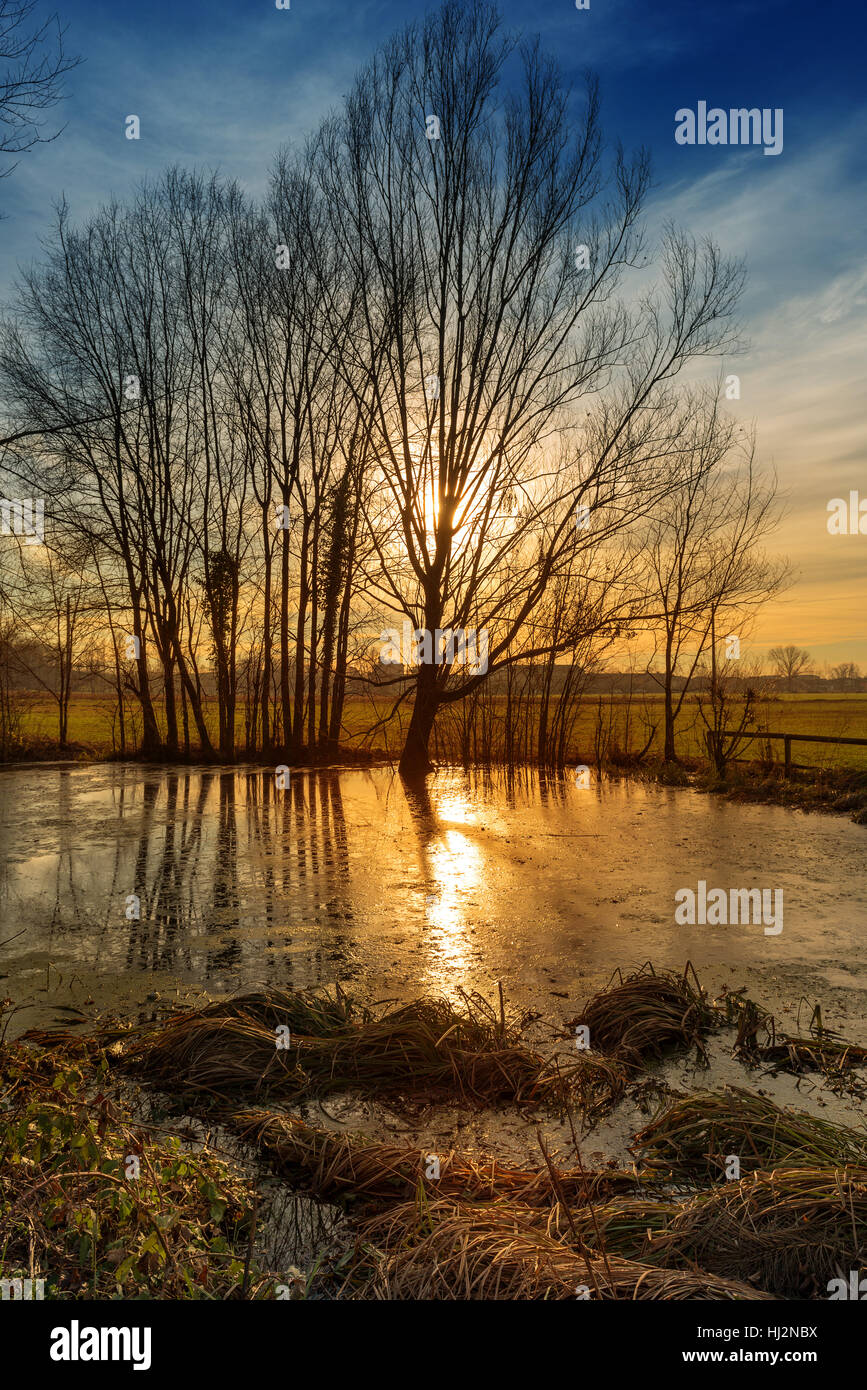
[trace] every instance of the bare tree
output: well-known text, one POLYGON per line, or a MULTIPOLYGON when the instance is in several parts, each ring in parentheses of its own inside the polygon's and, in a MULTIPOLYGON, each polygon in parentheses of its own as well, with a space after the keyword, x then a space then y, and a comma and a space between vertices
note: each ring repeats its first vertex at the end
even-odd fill
POLYGON ((831 678, 838 690, 858 690, 863 679, 858 664, 851 662, 844 662, 836 665, 831 669, 831 678))
MULTIPOLYGON (((630 309, 614 297, 623 272, 643 256, 637 221, 650 174, 645 152, 604 163, 597 88, 591 81, 579 126, 569 125, 569 97, 554 65, 532 44, 520 49, 518 87, 502 99, 497 86, 517 43, 503 34, 493 7, 448 3, 386 46, 357 81, 342 117, 325 132, 334 233, 360 287, 362 331, 355 343, 368 362, 381 358, 373 383, 372 426, 381 485, 377 514, 367 518, 377 538, 381 605, 433 637, 438 630, 490 629, 489 671, 518 659, 513 640, 577 550, 595 550, 647 507, 657 485, 673 399, 669 384, 689 358, 720 350, 730 337, 728 319, 740 288, 741 270, 670 230, 663 250, 663 288, 630 309), (574 506, 581 501, 596 511, 591 535, 576 531, 574 506)), ((438 708, 466 697, 485 676, 437 660, 419 663, 400 770, 409 775, 429 769, 428 741, 438 708)))
MULTIPOLYGON (((605 153, 593 81, 577 119, 554 64, 533 44, 519 46, 487 3, 447 3, 389 43, 363 72, 343 107, 299 152, 279 155, 260 206, 226 181, 174 169, 73 230, 64 209, 43 263, 25 272, 14 317, 2 329, 0 376, 7 419, 3 468, 45 502, 59 535, 75 536, 93 563, 102 639, 115 654, 103 667, 116 693, 124 748, 131 697, 139 705, 144 752, 191 750, 190 729, 203 756, 234 757, 237 704, 242 703, 248 753, 335 749, 362 667, 391 704, 360 737, 405 711, 401 771, 423 774, 444 723, 466 758, 496 747, 499 691, 526 728, 502 739, 504 756, 563 762, 592 662, 639 624, 669 623, 668 677, 712 643, 715 622, 755 604, 768 586, 755 548, 771 503, 757 483, 717 483, 731 429, 676 380, 687 363, 727 349, 743 272, 709 244, 667 227, 650 268, 639 218, 650 175, 647 154, 605 153), (385 668, 370 659, 381 626, 407 622, 418 649, 409 669, 385 668), (649 552, 657 555, 654 604, 648 599, 649 552), (646 545, 646 519, 657 526, 658 551, 646 545), (672 555, 683 572, 674 585, 665 576, 672 555), (474 661, 465 637, 483 633, 474 661)), ((33 603, 51 615, 58 605, 47 581, 33 603)), ((69 653, 82 642, 55 646, 69 693, 69 653)), ((667 701, 672 737, 677 700, 667 701)))
MULTIPOLYGON (((171 172, 156 186, 143 188, 129 210, 114 204, 101 210, 82 232, 71 229, 63 208, 47 263, 26 273, 17 323, 6 325, 0 367, 10 408, 41 435, 27 455, 27 468, 55 511, 110 552, 125 579, 130 630, 124 638, 133 654, 147 752, 161 745, 149 651, 155 650, 162 670, 167 744, 172 753, 179 747, 175 674, 193 715, 203 752, 212 752, 197 658, 197 616, 188 597, 188 581, 207 541, 206 515, 207 467, 197 469, 212 418, 204 413, 211 388, 200 348, 201 319, 219 303, 219 259, 212 245, 219 226, 220 192, 215 183, 171 172), (186 204, 185 241, 178 235, 178 200, 186 204), (196 264, 185 280, 185 254, 196 264)), ((210 350, 220 355, 219 335, 208 332, 210 350)))
POLYGON ((781 588, 786 578, 786 565, 766 558, 760 544, 779 524, 775 479, 760 480, 756 474, 752 439, 739 437, 732 422, 720 417, 715 400, 694 406, 694 449, 686 456, 684 480, 663 501, 650 520, 647 550, 651 581, 648 603, 657 612, 662 632, 663 668, 659 679, 664 699, 664 757, 667 762, 676 760, 675 726, 702 656, 710 648, 712 673, 716 672, 716 639, 722 619, 733 627, 781 588), (674 689, 677 675, 681 677, 679 690, 674 689))
POLYGON ((795 687, 795 682, 798 676, 811 673, 812 667, 812 659, 809 651, 790 644, 786 646, 776 646, 769 651, 768 658, 776 674, 785 680, 787 690, 792 691, 795 687))
POLYGON ((749 747, 751 737, 758 729, 757 663, 735 666, 730 658, 717 654, 717 643, 712 639, 705 688, 697 693, 697 708, 704 728, 708 752, 718 776, 724 778, 730 763, 749 747))
MULTIPOLYGON (((13 155, 25 153, 37 144, 54 140, 61 131, 46 135, 43 114, 64 98, 63 77, 79 63, 81 59, 67 55, 64 46, 65 31, 55 14, 40 23, 38 19, 30 22, 38 0, 0 0, 0 154, 13 155)), ((16 166, 12 164, 0 171, 0 178, 8 176, 16 166)))

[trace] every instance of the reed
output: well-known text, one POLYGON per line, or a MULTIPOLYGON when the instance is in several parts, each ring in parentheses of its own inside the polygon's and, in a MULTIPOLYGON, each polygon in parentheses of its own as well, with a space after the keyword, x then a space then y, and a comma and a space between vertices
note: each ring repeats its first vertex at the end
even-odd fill
POLYGON ((659 972, 648 962, 639 970, 625 977, 618 971, 606 987, 591 998, 573 1024, 588 1027, 590 1049, 609 1057, 618 1058, 635 1067, 643 1067, 649 1058, 662 1056, 669 1050, 696 1047, 705 1058, 704 1038, 716 1019, 715 1012, 707 1000, 692 966, 689 962, 683 973, 659 972))
POLYGON ((727 1086, 717 1091, 700 1091, 666 1104, 647 1126, 636 1134, 632 1150, 648 1169, 678 1177, 719 1177, 725 1169, 727 1155, 737 1156, 742 1171, 768 1169, 780 1164, 790 1167, 837 1167, 863 1163, 867 1154, 867 1136, 801 1112, 780 1108, 767 1098, 738 1087, 727 1086))
POLYGON ((158 1029, 131 1039, 123 1060, 151 1082, 167 1089, 215 1097, 267 1095, 284 1099, 348 1088, 379 1095, 452 1096, 482 1104, 506 1100, 519 1104, 564 1101, 577 1064, 565 1073, 520 1042, 520 1025, 512 1023, 476 995, 462 995, 460 1006, 444 999, 421 999, 373 1017, 366 1011, 356 1011, 344 997, 339 1006, 347 1012, 342 1021, 330 1011, 328 1000, 317 1010, 318 997, 288 995, 275 991, 249 996, 179 1016, 158 1029), (306 1035, 292 1030, 299 1017, 308 1022, 312 1018, 320 1032, 306 1035), (279 1037, 280 1026, 289 1027, 289 1038, 279 1037))
POLYGON ((592 1298, 606 1300, 703 1300, 716 1301, 761 1300, 772 1297, 738 1281, 694 1269, 679 1271, 662 1269, 620 1256, 579 1252, 539 1224, 539 1213, 517 1203, 465 1205, 445 1200, 427 1204, 413 1203, 393 1210, 366 1226, 355 1264, 350 1272, 345 1292, 361 1297, 394 1300, 519 1300, 592 1298))

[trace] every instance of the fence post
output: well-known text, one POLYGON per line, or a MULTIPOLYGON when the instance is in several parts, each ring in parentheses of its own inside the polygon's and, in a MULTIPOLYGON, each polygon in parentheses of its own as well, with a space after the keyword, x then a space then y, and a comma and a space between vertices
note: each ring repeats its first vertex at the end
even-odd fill
POLYGON ((791 769, 791 736, 784 736, 784 775, 789 776, 791 769))

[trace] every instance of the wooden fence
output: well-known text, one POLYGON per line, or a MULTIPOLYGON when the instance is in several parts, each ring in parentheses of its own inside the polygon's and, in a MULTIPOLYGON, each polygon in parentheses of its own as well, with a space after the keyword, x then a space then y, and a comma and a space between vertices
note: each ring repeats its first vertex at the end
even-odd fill
MULTIPOLYGON (((746 733, 736 736, 745 740, 781 740, 784 745, 784 772, 787 776, 793 766, 791 758, 791 746, 793 742, 820 743, 867 746, 867 738, 767 732, 746 733)), ((709 730, 706 734, 706 742, 709 759, 713 760, 713 733, 709 730)), ((724 739, 736 735, 724 730, 719 735, 724 739)))

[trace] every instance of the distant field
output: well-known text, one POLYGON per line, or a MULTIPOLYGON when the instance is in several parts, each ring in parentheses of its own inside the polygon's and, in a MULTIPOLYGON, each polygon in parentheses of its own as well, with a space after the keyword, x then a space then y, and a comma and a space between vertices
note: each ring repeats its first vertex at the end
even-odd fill
MULTIPOLYGON (((867 738, 867 693, 824 695, 785 695, 763 702, 758 716, 763 727, 776 732, 867 738)), ((644 746, 652 726, 657 725, 651 751, 662 751, 662 701, 656 696, 634 697, 630 709, 622 696, 603 700, 603 717, 618 747, 632 752, 644 746)), ((74 695, 70 704, 69 741, 87 746, 102 754, 119 746, 114 702, 99 695, 74 695)), ((867 769, 867 747, 794 745, 793 762, 811 766, 867 769)), ((53 741, 58 737, 57 707, 51 699, 39 694, 22 697, 22 733, 25 738, 53 741)), ((352 698, 346 704, 344 741, 361 745, 363 735, 386 711, 385 703, 375 708, 367 698, 352 698)), ((598 696, 588 696, 580 710, 570 751, 576 761, 591 761, 598 715, 598 696)), ((685 705, 678 726, 678 751, 685 756, 704 755, 704 730, 694 704, 685 705)), ((398 722, 378 731, 366 745, 381 751, 398 752, 402 741, 398 722)), ((237 726, 239 748, 243 748, 244 728, 243 711, 238 711, 237 726)), ((446 747, 449 741, 447 724, 439 734, 446 747)), ((782 760, 782 744, 774 744, 774 755, 782 760)))

